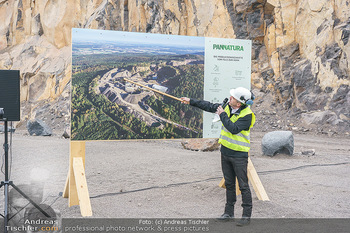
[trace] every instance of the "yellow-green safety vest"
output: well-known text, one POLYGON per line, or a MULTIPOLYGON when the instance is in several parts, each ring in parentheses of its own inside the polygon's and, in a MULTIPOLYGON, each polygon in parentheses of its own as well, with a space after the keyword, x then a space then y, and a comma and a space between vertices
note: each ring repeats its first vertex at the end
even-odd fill
MULTIPOLYGON (((251 124, 248 130, 244 130, 237 134, 234 134, 230 133, 222 124, 222 128, 219 140, 218 142, 224 146, 230 149, 237 151, 248 152, 250 149, 250 130, 253 126, 255 122, 255 116, 253 112, 251 110, 249 106, 245 107, 247 108, 242 109, 240 113, 238 115, 234 114, 233 115, 230 119, 234 124, 238 119, 243 117, 249 114, 252 114, 252 119, 251 124)), ((224 109, 228 116, 230 116, 230 109, 228 105, 224 109)))

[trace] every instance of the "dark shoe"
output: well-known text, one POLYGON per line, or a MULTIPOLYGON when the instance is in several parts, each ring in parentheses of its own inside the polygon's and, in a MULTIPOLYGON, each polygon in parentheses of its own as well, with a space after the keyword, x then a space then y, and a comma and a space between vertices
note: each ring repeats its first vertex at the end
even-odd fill
POLYGON ((220 221, 225 221, 234 220, 234 216, 232 215, 230 215, 225 213, 223 214, 218 218, 216 219, 220 221))
POLYGON ((250 224, 250 218, 248 217, 243 217, 235 224, 238 226, 245 226, 250 224))

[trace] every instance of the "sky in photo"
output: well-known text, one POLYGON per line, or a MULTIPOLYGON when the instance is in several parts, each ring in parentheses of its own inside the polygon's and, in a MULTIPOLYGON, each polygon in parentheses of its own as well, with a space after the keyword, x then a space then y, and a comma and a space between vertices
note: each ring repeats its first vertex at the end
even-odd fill
POLYGON ((145 44, 151 44, 165 46, 179 46, 196 48, 196 49, 200 48, 204 49, 205 43, 205 37, 184 36, 159 34, 148 33, 130 32, 118 31, 104 30, 88 29, 72 28, 72 39, 73 43, 78 42, 99 41, 118 42, 127 43, 134 44, 132 43, 145 44))

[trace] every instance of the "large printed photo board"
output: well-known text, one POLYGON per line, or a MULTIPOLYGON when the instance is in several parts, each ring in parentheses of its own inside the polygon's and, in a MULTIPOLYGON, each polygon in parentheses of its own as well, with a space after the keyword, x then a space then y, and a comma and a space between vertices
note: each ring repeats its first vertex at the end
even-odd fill
POLYGON ((199 109, 182 103, 169 97, 126 81, 129 80, 178 98, 184 96, 197 99, 203 99, 213 102, 221 102, 225 97, 229 97, 229 89, 240 86, 250 88, 250 71, 251 45, 249 40, 239 40, 158 34, 84 29, 72 29, 72 73, 71 140, 107 140, 142 139, 207 138, 215 138, 219 135, 221 126, 220 122, 213 123, 214 113, 204 113, 199 109))

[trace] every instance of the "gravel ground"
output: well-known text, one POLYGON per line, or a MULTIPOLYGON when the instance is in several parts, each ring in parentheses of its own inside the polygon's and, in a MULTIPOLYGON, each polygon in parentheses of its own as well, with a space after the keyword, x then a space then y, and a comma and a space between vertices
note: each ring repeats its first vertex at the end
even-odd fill
MULTIPOLYGON (((151 141, 114 141, 86 142, 86 176, 92 205, 93 217, 106 218, 215 218, 223 213, 225 199, 225 190, 217 186, 222 178, 219 151, 205 152, 185 150, 181 145, 181 140, 155 140, 151 141)), ((271 201, 259 201, 252 187, 253 203, 253 218, 350 218, 350 203, 348 199, 350 195, 350 139, 346 138, 307 134, 294 134, 295 146, 295 154, 292 156, 281 154, 272 157, 261 155, 261 140, 265 133, 261 132, 252 132, 252 140, 251 159, 271 201), (316 154, 312 156, 301 155, 301 151, 315 148, 316 154)), ((81 217, 79 206, 68 207, 68 199, 62 198, 59 193, 63 191, 68 170, 70 141, 57 136, 45 137, 29 136, 17 131, 12 138, 10 179, 18 186, 32 184, 37 193, 43 192, 43 196, 40 202, 50 205, 65 218, 81 217), (38 185, 37 179, 43 180, 38 185)), ((236 218, 241 215, 241 199, 239 196, 236 205, 236 218)), ((3 196, 0 204, 3 209, 3 196)))

